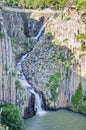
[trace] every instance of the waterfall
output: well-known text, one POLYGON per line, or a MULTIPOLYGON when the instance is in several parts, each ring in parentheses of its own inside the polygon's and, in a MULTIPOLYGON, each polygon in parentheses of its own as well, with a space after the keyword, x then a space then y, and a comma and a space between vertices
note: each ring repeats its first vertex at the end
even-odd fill
POLYGON ((34 94, 35 98, 35 111, 38 113, 43 111, 42 104, 43 106, 42 102, 43 103, 42 99, 42 95, 35 90, 33 86, 28 83, 23 73, 21 63, 22 65, 22 63, 28 55, 29 54, 26 54, 23 56, 22 57, 17 64, 17 71, 18 79, 21 83, 23 86, 27 87, 28 90, 33 94, 34 94))
POLYGON ((47 25, 48 21, 52 20, 53 16, 52 16, 49 18, 48 19, 45 23, 40 29, 36 37, 34 37, 34 38, 37 42, 39 38, 42 34, 44 30, 46 25, 47 25))
MULTIPOLYGON (((22 69, 22 63, 26 58, 28 55, 28 53, 27 53, 21 57, 21 60, 20 58, 17 64, 17 72, 18 78, 22 85, 26 87, 27 87, 28 90, 33 94, 34 94, 35 98, 35 107, 34 111, 36 111, 36 113, 40 115, 44 115, 45 114, 44 110, 42 106, 43 106, 43 103, 42 94, 36 91, 36 89, 30 84, 29 84, 24 75, 22 69)), ((38 41, 39 37, 41 36, 48 21, 52 19, 53 16, 51 16, 47 21, 41 28, 36 37, 33 38, 38 41)))

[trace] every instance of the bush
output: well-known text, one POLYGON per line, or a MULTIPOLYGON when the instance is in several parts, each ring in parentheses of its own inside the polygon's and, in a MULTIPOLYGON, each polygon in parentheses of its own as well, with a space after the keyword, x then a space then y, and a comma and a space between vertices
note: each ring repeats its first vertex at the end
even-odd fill
POLYGON ((7 126, 8 126, 9 130, 24 130, 24 125, 23 121, 22 116, 18 108, 12 104, 5 104, 1 106, 0 105, 1 111, 1 124, 7 126))
POLYGON ((86 51, 86 47, 85 43, 82 43, 81 48, 82 51, 86 51))
POLYGON ((16 80, 15 83, 15 85, 17 89, 20 88, 22 87, 20 86, 22 86, 20 81, 18 80, 16 80))
POLYGON ((12 71, 12 76, 15 77, 16 77, 16 71, 12 71))
POLYGON ((4 38, 5 37, 5 33, 0 31, 0 38, 4 38))
POLYGON ((48 40, 52 40, 53 38, 53 36, 51 32, 48 32, 46 35, 48 40))
POLYGON ((54 100, 55 102, 57 95, 56 89, 60 87, 61 86, 60 83, 60 77, 61 77, 60 73, 57 73, 53 74, 49 79, 47 84, 46 82, 46 86, 50 88, 52 98, 51 96, 51 100, 54 100))
POLYGON ((82 93, 82 87, 80 82, 79 85, 75 93, 72 97, 71 101, 74 106, 77 107, 81 104, 83 94, 82 93))
POLYGON ((80 39, 85 39, 86 37, 86 33, 79 33, 77 36, 78 41, 80 39))
POLYGON ((9 67, 6 63, 5 65, 5 71, 7 72, 9 69, 9 67))
POLYGON ((66 59, 64 55, 61 55, 60 58, 60 60, 62 63, 66 61, 66 59))
POLYGON ((32 39, 29 39, 29 38, 25 40, 24 43, 24 48, 27 52, 28 50, 33 48, 33 43, 32 39))
POLYGON ((77 9, 80 10, 84 10, 85 12, 86 8, 86 0, 77 0, 77 9))

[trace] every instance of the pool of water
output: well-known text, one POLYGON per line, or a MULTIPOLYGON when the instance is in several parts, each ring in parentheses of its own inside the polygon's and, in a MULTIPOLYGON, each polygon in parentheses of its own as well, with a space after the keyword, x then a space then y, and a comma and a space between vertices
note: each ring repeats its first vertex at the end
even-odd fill
POLYGON ((43 115, 42 116, 38 115, 35 116, 26 120, 25 121, 25 130, 86 130, 86 117, 82 115, 71 112, 64 110, 59 110, 57 111, 51 111, 47 112, 43 115))

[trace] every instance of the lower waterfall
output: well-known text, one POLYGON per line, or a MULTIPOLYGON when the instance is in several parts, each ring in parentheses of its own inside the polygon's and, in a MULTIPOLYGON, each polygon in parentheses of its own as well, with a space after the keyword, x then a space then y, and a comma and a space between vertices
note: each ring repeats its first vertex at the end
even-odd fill
POLYGON ((17 71, 18 79, 21 83, 23 86, 27 87, 28 90, 33 94, 34 94, 35 98, 35 107, 34 111, 36 111, 36 113, 40 113, 40 114, 44 112, 44 110, 42 106, 43 106, 43 103, 42 94, 40 94, 40 93, 36 91, 34 87, 28 83, 23 73, 21 63, 22 65, 22 63, 28 55, 29 54, 26 54, 22 56, 22 57, 17 64, 17 71))

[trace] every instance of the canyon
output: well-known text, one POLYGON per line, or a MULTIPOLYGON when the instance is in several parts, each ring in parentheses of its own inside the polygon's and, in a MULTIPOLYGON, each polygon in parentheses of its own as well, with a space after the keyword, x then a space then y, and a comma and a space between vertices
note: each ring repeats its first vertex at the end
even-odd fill
MULTIPOLYGON (((22 71, 28 83, 33 86, 37 93, 41 93, 44 101, 44 105, 45 109, 55 110, 59 108, 69 108, 74 110, 81 105, 86 106, 86 51, 81 48, 84 43, 84 47, 86 43, 86 37, 80 38, 76 38, 81 34, 86 35, 86 26, 82 18, 84 13, 79 14, 76 10, 71 10, 66 12, 46 13, 21 12, 9 11, 2 9, 0 12, 0 103, 9 102, 17 105, 20 109, 25 118, 29 117, 35 114, 34 110, 35 106, 35 96, 29 91, 25 85, 21 84, 18 79, 18 73, 17 66, 19 62, 23 55, 28 54, 24 61, 23 60, 21 64, 22 68, 22 71), (79 105, 75 104, 74 99, 76 92, 81 84, 81 97, 79 105), (36 37, 40 30, 45 24, 47 25, 43 28, 42 32, 39 38, 36 37)), ((81 113, 85 113, 82 110, 81 113)))

